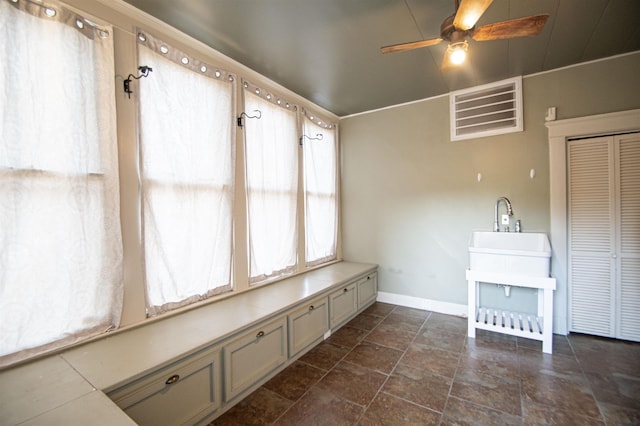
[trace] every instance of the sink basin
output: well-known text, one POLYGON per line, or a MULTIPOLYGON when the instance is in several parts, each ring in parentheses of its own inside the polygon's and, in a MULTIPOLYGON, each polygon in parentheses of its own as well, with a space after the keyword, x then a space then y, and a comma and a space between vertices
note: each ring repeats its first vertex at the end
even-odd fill
POLYGON ((550 265, 551 249, 548 237, 545 233, 526 233, 474 231, 469 242, 470 270, 532 276, 539 277, 549 277, 550 271, 550 265))

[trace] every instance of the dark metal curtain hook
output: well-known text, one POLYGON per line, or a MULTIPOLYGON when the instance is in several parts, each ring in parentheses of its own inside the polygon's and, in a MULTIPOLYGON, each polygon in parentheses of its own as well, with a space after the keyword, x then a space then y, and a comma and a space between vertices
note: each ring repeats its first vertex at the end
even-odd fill
POLYGON ((307 135, 303 134, 300 138, 300 144, 302 147, 303 143, 303 139, 306 138, 309 140, 322 140, 323 138, 323 134, 316 134, 316 137, 311 137, 307 135))
POLYGON ((133 93, 130 87, 131 80, 132 78, 137 80, 143 77, 148 77, 149 73, 154 70, 150 67, 145 65, 141 66, 139 66, 138 69, 141 74, 138 76, 134 76, 133 74, 129 74, 129 76, 124 81, 124 92, 127 93, 129 98, 130 98, 130 94, 133 93))
POLYGON ((239 127, 243 127, 243 117, 250 118, 260 119, 261 117, 261 111, 259 110, 254 110, 253 112, 258 114, 253 116, 249 115, 244 112, 241 113, 237 118, 237 124, 239 127))

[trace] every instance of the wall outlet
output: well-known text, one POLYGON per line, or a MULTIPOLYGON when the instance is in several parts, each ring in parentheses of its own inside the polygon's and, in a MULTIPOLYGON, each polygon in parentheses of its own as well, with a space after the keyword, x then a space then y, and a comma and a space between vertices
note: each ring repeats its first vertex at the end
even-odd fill
POLYGON ((504 225, 509 225, 510 221, 509 216, 508 214, 503 214, 501 217, 501 224, 504 225))

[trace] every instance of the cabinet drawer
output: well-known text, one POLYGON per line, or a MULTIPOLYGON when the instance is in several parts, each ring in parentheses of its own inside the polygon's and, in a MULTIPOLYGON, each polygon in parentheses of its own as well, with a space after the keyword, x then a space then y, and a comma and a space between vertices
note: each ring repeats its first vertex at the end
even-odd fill
POLYGON ((376 299, 377 295, 377 273, 372 273, 364 277, 357 282, 358 290, 358 309, 361 309, 376 299))
POLYGON ((224 345, 225 383, 225 400, 229 401, 243 391, 286 362, 287 358, 286 335, 286 320, 284 316, 274 321, 269 322, 241 334, 235 339, 224 345))
POLYGON ((329 297, 330 301, 330 326, 333 328, 340 325, 355 314, 358 308, 357 303, 357 290, 356 283, 353 282, 332 293, 329 297))
POLYGON ((186 424, 192 424, 212 413, 221 406, 221 362, 220 350, 216 348, 184 359, 157 372, 126 385, 110 393, 109 397, 137 423, 141 425, 150 425, 169 424, 173 425, 186 424))
POLYGON ((293 357, 311 344, 322 338, 329 327, 329 316, 328 299, 325 295, 325 297, 314 300, 306 304, 288 315, 289 341, 289 356, 293 357))

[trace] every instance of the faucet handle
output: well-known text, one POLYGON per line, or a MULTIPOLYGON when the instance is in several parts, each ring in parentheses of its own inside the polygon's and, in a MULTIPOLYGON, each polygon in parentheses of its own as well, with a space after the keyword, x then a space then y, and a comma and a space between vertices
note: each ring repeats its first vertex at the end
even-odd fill
POLYGON ((516 222, 515 228, 515 232, 516 232, 520 233, 521 231, 521 222, 519 218, 516 222))

